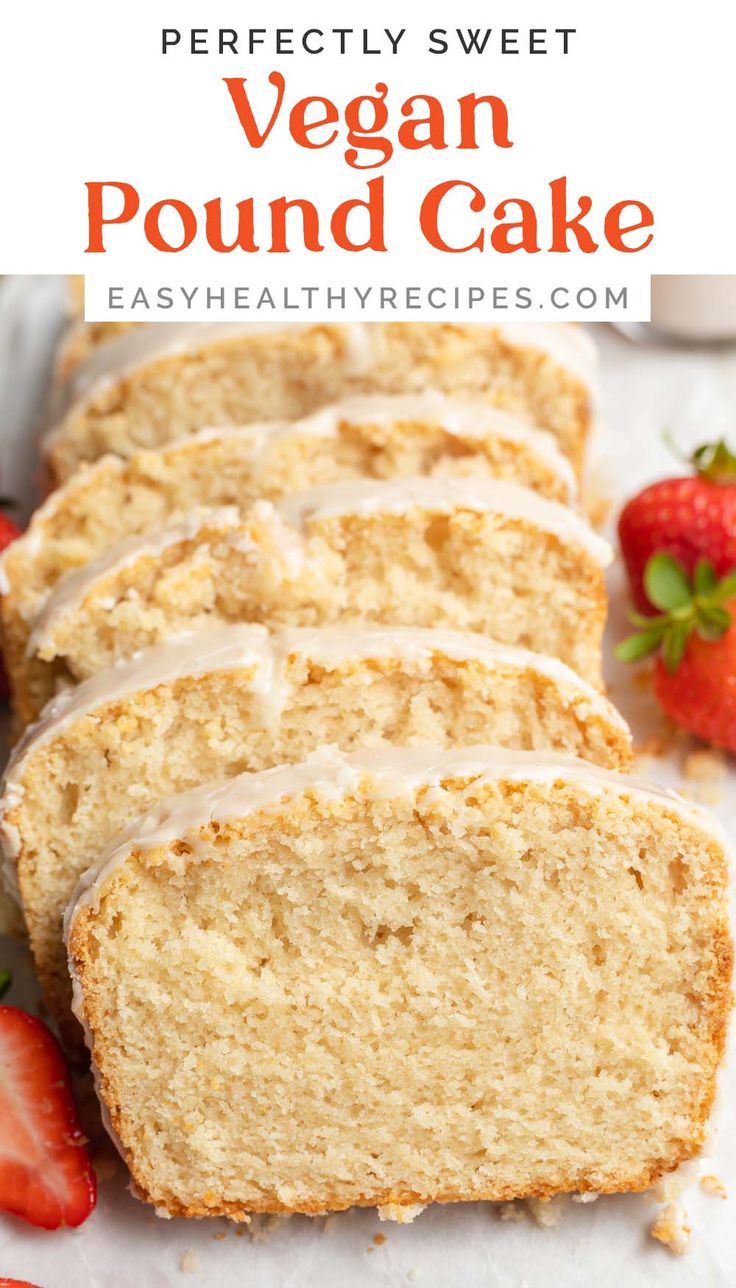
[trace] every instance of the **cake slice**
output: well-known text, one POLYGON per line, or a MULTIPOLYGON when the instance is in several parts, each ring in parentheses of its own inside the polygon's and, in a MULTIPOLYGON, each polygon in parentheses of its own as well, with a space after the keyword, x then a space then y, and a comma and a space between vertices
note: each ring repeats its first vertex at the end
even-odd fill
POLYGON ((731 961, 724 838, 713 819, 681 800, 565 757, 474 748, 462 751, 384 749, 323 758, 203 787, 159 805, 114 842, 82 883, 68 917, 68 943, 77 1014, 87 1029, 102 1103, 141 1197, 169 1215, 242 1217, 247 1212, 313 1212, 376 1204, 398 1213, 406 1204, 642 1190, 697 1152, 703 1140, 726 1029, 731 961))
POLYGON ((130 330, 145 325, 139 322, 111 320, 96 322, 84 322, 84 277, 80 275, 70 275, 65 279, 66 293, 65 305, 66 323, 59 339, 54 366, 54 374, 57 381, 65 381, 78 365, 98 347, 130 330))
POLYGON ((57 386, 73 378, 75 371, 95 353, 99 347, 118 339, 126 333, 143 324, 127 321, 110 321, 94 323, 73 320, 61 336, 56 350, 53 375, 57 386))
POLYGON ((49 590, 66 572, 89 561, 115 542, 165 523, 197 506, 237 505, 243 510, 260 497, 272 500, 313 485, 359 477, 470 476, 506 478, 533 488, 549 498, 568 503, 575 497, 575 481, 571 467, 551 436, 480 400, 465 403, 432 392, 426 395, 360 398, 325 409, 300 422, 264 424, 200 432, 157 451, 143 450, 127 460, 109 454, 77 473, 49 497, 33 517, 27 531, 0 559, 0 615, 6 664, 12 673, 22 667, 30 626, 49 590))
POLYGON ((143 447, 156 447, 202 428, 269 419, 295 419, 344 396, 366 393, 403 394, 434 388, 449 394, 483 398, 521 413, 557 437, 561 448, 579 470, 590 419, 595 363, 593 344, 581 328, 563 324, 502 325, 421 323, 281 324, 181 324, 139 326, 99 347, 69 376, 63 397, 54 410, 56 425, 45 445, 53 479, 63 481, 79 464, 111 451, 126 457, 143 447))
POLYGON ((22 675, 13 677, 17 708, 25 720, 61 681, 76 681, 171 634, 227 622, 257 622, 272 628, 293 625, 385 624, 475 630, 502 641, 558 657, 591 682, 600 686, 600 648, 607 603, 603 570, 611 550, 574 511, 507 482, 477 480, 413 479, 399 482, 364 481, 314 488, 276 503, 258 502, 244 517, 232 508, 193 514, 167 528, 125 541, 56 585, 33 629, 22 675))
POLYGON ((448 745, 482 740, 520 748, 556 748, 610 767, 626 767, 630 760, 630 734, 610 703, 559 662, 468 634, 395 628, 370 630, 288 630, 272 637, 259 626, 228 626, 214 632, 171 641, 105 671, 56 699, 18 746, 5 777, 0 831, 12 882, 21 895, 37 969, 47 1001, 64 1027, 69 1013, 69 982, 61 936, 61 918, 78 876, 94 861, 104 841, 149 804, 208 779, 268 768, 283 761, 303 758, 323 743, 350 748, 386 741, 448 745))

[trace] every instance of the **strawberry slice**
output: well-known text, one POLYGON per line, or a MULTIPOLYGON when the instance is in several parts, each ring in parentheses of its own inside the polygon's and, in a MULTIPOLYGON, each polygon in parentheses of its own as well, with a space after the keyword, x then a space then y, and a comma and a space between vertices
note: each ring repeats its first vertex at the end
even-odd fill
MULTIPOLYGON (((74 1105, 68 1072, 58 1043, 44 1022, 13 1006, 0 1005, 0 1209, 46 1229, 80 1225, 90 1214, 96 1203, 96 1181, 74 1105)), ((0 980, 0 997, 10 981, 6 971, 0 980)))
POLYGON ((0 1288, 36 1288, 36 1286, 26 1281, 21 1281, 14 1279, 0 1277, 0 1288))

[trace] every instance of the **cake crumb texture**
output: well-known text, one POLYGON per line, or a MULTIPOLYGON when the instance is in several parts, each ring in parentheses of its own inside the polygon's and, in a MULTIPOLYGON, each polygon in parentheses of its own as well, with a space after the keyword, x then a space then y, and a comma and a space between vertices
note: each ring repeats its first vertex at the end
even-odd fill
MULTIPOLYGON (((523 415, 555 435, 563 452, 579 471, 591 418, 591 393, 587 383, 533 344, 533 328, 525 329, 527 344, 514 344, 505 328, 479 324, 412 323, 325 324, 242 328, 229 334, 225 326, 192 351, 167 353, 124 369, 119 376, 95 381, 82 398, 74 398, 47 444, 47 461, 57 484, 82 464, 110 451, 128 457, 141 447, 156 447, 202 428, 262 420, 295 420, 330 402, 362 393, 409 394, 431 388, 460 397, 486 397, 490 403, 523 415)), ((130 331, 105 345, 110 359, 128 342, 130 331)))
MULTIPOLYGON (((731 955, 727 926, 725 857, 719 840, 664 798, 635 797, 614 777, 589 787, 583 770, 572 779, 447 779, 426 792, 416 778, 338 779, 328 793, 310 788, 237 818, 210 820, 148 850, 142 834, 79 900, 70 924, 69 949, 93 1043, 102 1095, 140 1191, 172 1214, 227 1214, 230 1210, 310 1212, 372 1204, 395 1214, 434 1201, 548 1199, 559 1193, 644 1190, 700 1149, 724 1038, 731 955), (219 1093, 208 1088, 215 1073, 225 1080, 219 1093)), ((655 1222, 654 1235, 678 1251, 686 1244, 686 1224, 673 1208, 655 1222)))
MULTIPOLYGON (((319 746, 335 745, 346 749, 389 743, 412 746, 488 743, 529 751, 555 749, 609 768, 627 768, 630 758, 630 735, 603 697, 589 694, 573 675, 566 686, 525 661, 473 655, 473 636, 456 637, 471 656, 454 656, 441 632, 398 633, 391 648, 379 631, 293 634, 270 641, 274 655, 284 658, 266 687, 256 659, 226 671, 214 663, 204 672, 186 673, 176 646, 169 646, 170 672, 155 672, 154 682, 117 697, 113 689, 120 676, 114 669, 91 680, 96 698, 67 719, 64 706, 22 746, 9 776, 2 805, 2 834, 14 850, 13 864, 43 994, 69 1042, 80 1036, 69 1012, 70 986, 61 935, 62 915, 78 878, 95 861, 102 846, 140 812, 161 799, 208 781, 304 758, 319 746)), ((247 654, 250 628, 232 629, 227 638, 247 654)), ((130 664, 131 673, 146 676, 146 654, 130 664)), ((202 656, 224 637, 201 635, 202 656)))
MULTIPOLYGON (((301 525, 291 515, 259 503, 237 523, 228 511, 208 511, 184 534, 177 525, 160 531, 134 549, 114 548, 99 566, 90 565, 79 583, 61 582, 37 622, 21 674, 15 677, 14 697, 22 720, 33 719, 61 681, 76 682, 171 635, 232 622, 256 622, 275 630, 286 626, 389 625, 474 631, 560 659, 597 687, 601 687, 601 644, 607 604, 603 569, 597 555, 572 536, 550 531, 528 518, 476 507, 453 490, 449 505, 420 500, 425 480, 415 480, 416 496, 402 512, 346 506, 344 512, 316 512, 301 525)), ((383 485, 365 483, 361 494, 378 498, 383 485)))

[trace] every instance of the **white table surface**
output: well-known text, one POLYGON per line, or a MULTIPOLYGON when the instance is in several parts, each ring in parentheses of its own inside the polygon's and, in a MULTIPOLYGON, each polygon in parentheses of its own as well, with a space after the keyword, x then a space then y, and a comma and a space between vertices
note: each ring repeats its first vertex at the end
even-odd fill
MULTIPOLYGON (((0 1275, 27 1278, 44 1288, 171 1288, 188 1282, 222 1288, 394 1288, 415 1283, 422 1288, 704 1288, 732 1288, 736 1283, 736 1116, 733 1091, 735 1040, 732 1032, 730 1061, 721 1077, 721 1094, 709 1155, 730 1196, 726 1201, 710 1196, 692 1182, 682 1197, 693 1229, 691 1251, 677 1259, 647 1235, 658 1205, 651 1196, 609 1197, 587 1205, 555 1200, 556 1226, 541 1229, 520 1204, 520 1221, 502 1221, 494 1204, 439 1206, 424 1212, 412 1226, 379 1223, 374 1211, 355 1211, 325 1220, 300 1218, 274 1223, 252 1233, 223 1221, 161 1220, 127 1193, 123 1164, 106 1168, 96 1212, 80 1230, 48 1234, 0 1215, 0 1275)), ((736 440, 736 348, 717 351, 637 347, 610 329, 592 327, 603 354, 600 419, 591 454, 592 490, 612 503, 609 530, 620 503, 645 483, 674 469, 661 435, 666 428, 684 445, 727 432, 736 440)), ((23 514, 31 506, 37 459, 34 436, 42 412, 53 342, 61 321, 63 290, 57 278, 10 278, 0 286, 0 492, 18 499, 23 514)), ((664 734, 669 752, 640 765, 655 781, 692 789, 698 785, 682 777, 683 761, 695 744, 671 736, 647 690, 632 682, 632 673, 609 659, 608 678, 613 696, 631 722, 639 745, 664 734)), ((25 950, 12 940, 0 940, 0 965, 14 964, 17 982, 9 1000, 32 1005, 35 990, 25 950)), ((626 625, 621 573, 618 563, 612 573, 609 642, 621 637, 626 625)), ((736 773, 728 769, 715 810, 736 836, 736 773)))

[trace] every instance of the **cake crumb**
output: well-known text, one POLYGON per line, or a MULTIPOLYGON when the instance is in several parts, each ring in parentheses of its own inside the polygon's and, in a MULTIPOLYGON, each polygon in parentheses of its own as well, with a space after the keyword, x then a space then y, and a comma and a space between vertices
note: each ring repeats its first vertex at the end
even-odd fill
POLYGON ((550 1228, 556 1226, 561 1219, 565 1196, 559 1196, 554 1199, 527 1198, 526 1204, 536 1224, 542 1228, 550 1228))
POLYGON ((701 1177, 699 1183, 701 1188, 710 1196, 725 1199, 728 1197, 726 1188, 720 1178, 714 1174, 706 1174, 701 1177))
POLYGON ((583 506, 589 522, 594 529, 599 530, 604 526, 611 512, 613 505, 613 499, 608 488, 608 481, 601 472, 600 476, 593 477, 589 474, 586 484, 583 499, 583 506))
POLYGON ((391 1203, 377 1207, 377 1213, 380 1221, 388 1220, 400 1224, 412 1223, 424 1210, 426 1205, 417 1203, 412 1204, 391 1203))
POLYGON ((263 1243, 268 1241, 273 1233, 289 1219, 289 1214, 260 1214, 252 1216, 249 1231, 252 1241, 256 1243, 263 1243))
POLYGON ((514 1201, 501 1203, 498 1209, 498 1216, 501 1221, 506 1222, 520 1223, 526 1220, 528 1214, 524 1207, 514 1201))
POLYGON ((642 743, 635 745, 634 750, 635 757, 649 757, 659 759, 666 755, 668 748, 667 742, 663 736, 654 735, 642 743))
POLYGON ((373 1243, 378 1246, 379 1246, 387 1242, 387 1236, 382 1233, 376 1233, 373 1237, 373 1243))
POLYGON ((682 1256, 688 1251, 691 1235, 691 1228, 684 1208, 680 1202, 671 1202, 664 1207, 650 1227, 650 1236, 664 1245, 673 1255, 682 1256))
POLYGON ((595 1202, 600 1198, 600 1194, 596 1192, 584 1192, 571 1195, 572 1201, 581 1204, 589 1204, 595 1202))
POLYGON ((693 1174, 689 1165, 685 1163, 680 1165, 675 1171, 667 1173, 660 1177, 650 1192, 648 1196, 652 1201, 666 1206, 673 1205, 683 1194, 693 1182, 693 1174))
POLYGON ((217 1241, 222 1241, 227 1237, 227 1233, 224 1231, 218 1231, 212 1235, 212 1238, 217 1241))
POLYGON ((714 750, 702 749, 690 753, 684 760, 683 771, 685 778, 697 781, 713 783, 723 779, 726 769, 724 756, 719 752, 714 750))
POLYGON ((714 749, 700 749, 689 753, 685 756, 682 767, 682 773, 685 780, 693 785, 690 794, 698 803, 709 805, 718 805, 722 798, 726 766, 723 754, 714 749))
POLYGON ((243 1211, 228 1213, 227 1219, 231 1222, 237 1225, 249 1226, 251 1222, 251 1215, 243 1211))
POLYGON ((199 1269, 199 1258, 194 1250, 188 1249, 182 1256, 180 1262, 180 1269, 182 1273, 189 1274, 197 1273, 199 1269))

